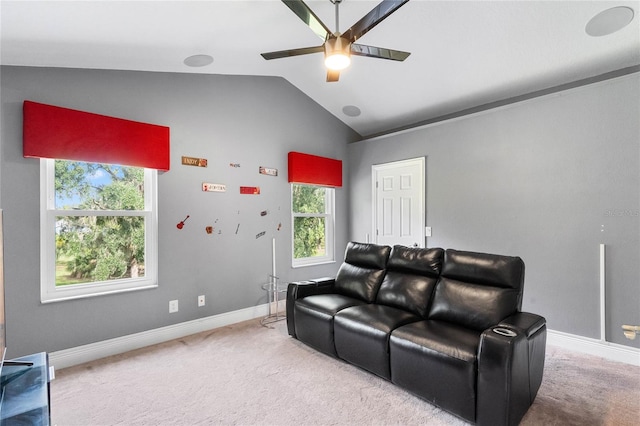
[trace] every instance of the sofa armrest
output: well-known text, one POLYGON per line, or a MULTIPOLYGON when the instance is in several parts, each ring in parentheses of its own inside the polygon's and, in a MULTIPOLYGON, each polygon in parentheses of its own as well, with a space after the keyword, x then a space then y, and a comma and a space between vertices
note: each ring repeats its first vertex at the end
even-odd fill
POLYGON ((295 282, 289 283, 287 288, 286 311, 286 317, 288 334, 291 336, 296 337, 295 330, 294 305, 296 300, 312 295, 333 293, 334 289, 335 279, 331 278, 321 278, 312 280, 295 282))
POLYGON ((546 321, 544 317, 535 314, 524 312, 519 312, 511 316, 500 322, 499 327, 502 327, 519 330, 529 338, 546 326, 546 321))
POLYGON ((482 332, 478 353, 477 403, 476 418, 477 425, 517 425, 533 402, 542 379, 546 342, 546 322, 544 318, 531 313, 518 313, 482 332))
POLYGON ((519 312, 501 322, 499 326, 517 330, 526 336, 529 355, 529 365, 530 399, 532 404, 536 396, 542 381, 546 349, 546 319, 540 315, 524 312, 519 312))

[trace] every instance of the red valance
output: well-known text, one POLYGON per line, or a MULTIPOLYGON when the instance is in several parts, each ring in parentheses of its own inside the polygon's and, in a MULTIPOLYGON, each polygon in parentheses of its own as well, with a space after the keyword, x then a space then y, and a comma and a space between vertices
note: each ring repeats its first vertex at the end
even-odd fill
POLYGON ((296 152, 288 152, 288 181, 291 183, 309 184, 323 186, 342 187, 342 161, 334 159, 307 154, 296 152))
POLYGON ((25 100, 23 106, 23 157, 49 158, 124 165, 157 169, 163 171, 168 171, 170 167, 170 127, 138 122, 44 104, 25 100))

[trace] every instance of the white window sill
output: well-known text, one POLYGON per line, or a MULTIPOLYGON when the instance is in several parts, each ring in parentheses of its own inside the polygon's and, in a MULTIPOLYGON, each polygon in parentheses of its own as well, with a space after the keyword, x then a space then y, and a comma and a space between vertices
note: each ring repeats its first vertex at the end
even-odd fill
POLYGON ((329 264, 334 264, 337 262, 334 260, 320 260, 316 262, 305 263, 295 264, 297 263, 292 264, 292 268, 294 268, 294 269, 307 267, 324 265, 329 264))

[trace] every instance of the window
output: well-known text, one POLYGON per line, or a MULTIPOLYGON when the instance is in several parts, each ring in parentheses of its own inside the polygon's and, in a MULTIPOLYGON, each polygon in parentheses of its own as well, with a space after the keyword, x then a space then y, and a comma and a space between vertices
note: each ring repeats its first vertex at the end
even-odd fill
POLYGON ((293 266, 305 266, 334 261, 334 189, 330 188, 308 185, 292 184, 292 212, 293 246, 293 266))
POLYGON ((41 301, 47 302, 93 296, 153 287, 157 286, 157 237, 156 188, 157 174, 155 170, 136 167, 62 160, 41 159, 41 301))

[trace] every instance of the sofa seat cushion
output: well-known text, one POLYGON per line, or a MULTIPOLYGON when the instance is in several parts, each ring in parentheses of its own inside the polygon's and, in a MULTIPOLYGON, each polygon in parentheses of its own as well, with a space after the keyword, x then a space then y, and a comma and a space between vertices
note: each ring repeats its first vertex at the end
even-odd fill
POLYGON ((305 297, 296 301, 294 308, 295 327, 296 335, 299 340, 320 351, 333 356, 337 356, 334 343, 334 315, 342 309, 358 305, 364 304, 364 301, 340 294, 322 294, 305 297))
POLYGON ((412 322, 421 321, 421 317, 415 314, 389 306, 373 304, 348 307, 337 313, 334 318, 334 332, 335 346, 338 357, 386 379, 390 381, 389 350, 389 338, 391 333, 395 328, 412 322))
POLYGON ((402 326, 392 332, 390 340, 390 359, 391 381, 428 401, 471 422, 475 422, 477 353, 481 333, 477 331, 446 322, 427 320, 402 326))

